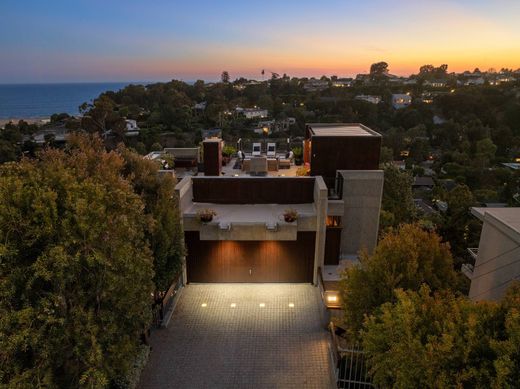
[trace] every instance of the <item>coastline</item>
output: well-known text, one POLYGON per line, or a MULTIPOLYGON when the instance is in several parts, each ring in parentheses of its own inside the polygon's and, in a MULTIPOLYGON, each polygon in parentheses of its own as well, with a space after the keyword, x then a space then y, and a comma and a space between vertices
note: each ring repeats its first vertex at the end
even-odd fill
POLYGON ((4 128, 7 123, 12 122, 16 124, 21 120, 22 120, 30 124, 35 124, 40 125, 40 126, 50 122, 50 117, 46 116, 48 117, 39 117, 17 118, 0 118, 0 128, 4 128))

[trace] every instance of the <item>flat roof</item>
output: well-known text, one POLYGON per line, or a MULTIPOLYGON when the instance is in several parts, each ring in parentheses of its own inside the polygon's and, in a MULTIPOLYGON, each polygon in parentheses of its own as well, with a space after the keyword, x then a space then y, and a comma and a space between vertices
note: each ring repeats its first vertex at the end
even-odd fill
POLYGON ((341 123, 333 124, 322 124, 312 123, 307 125, 311 132, 313 136, 336 137, 357 137, 362 136, 375 137, 373 136, 380 137, 381 135, 362 124, 356 123, 351 123, 345 124, 341 123))
POLYGON ((472 214, 484 222, 486 214, 491 216, 498 221, 511 229, 520 235, 520 207, 505 207, 495 208, 479 207, 475 207, 471 209, 472 214))

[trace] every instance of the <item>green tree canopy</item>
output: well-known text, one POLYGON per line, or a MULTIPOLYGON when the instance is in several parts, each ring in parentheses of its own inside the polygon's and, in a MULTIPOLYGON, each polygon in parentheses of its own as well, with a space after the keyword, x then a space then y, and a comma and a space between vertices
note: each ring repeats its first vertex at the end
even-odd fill
POLYGON ((415 216, 416 212, 415 206, 413 202, 412 188, 413 178, 407 172, 401 171, 395 166, 391 164, 386 164, 384 168, 384 182, 382 204, 383 216, 381 225, 382 229, 393 226, 397 226, 402 223, 407 223, 412 222, 415 216))
POLYGON ((159 300, 168 289, 175 277, 181 269, 184 253, 183 235, 181 227, 177 196, 175 192, 176 181, 171 174, 158 175, 158 164, 154 161, 145 159, 121 145, 117 148, 124 161, 123 174, 132 184, 136 193, 140 195, 144 203, 144 212, 150 221, 146 233, 146 237, 153 251, 155 295, 159 300))
POLYGON ((520 377, 520 290, 518 286, 513 287, 502 303, 474 303, 465 297, 457 296, 448 291, 440 291, 433 294, 427 286, 423 285, 419 291, 405 291, 401 289, 396 291, 397 300, 393 303, 386 303, 365 321, 362 337, 363 346, 368 358, 371 374, 376 385, 383 388, 391 387, 404 388, 414 387, 429 388, 467 387, 476 388, 517 388, 520 377))
POLYGON ((115 377, 125 374, 137 350, 140 336, 149 323, 153 272, 152 254, 145 239, 148 220, 143 211, 143 203, 130 182, 121 177, 125 160, 117 152, 106 152, 100 139, 72 136, 66 150, 47 149, 36 159, 0 165, 0 383, 8 387, 104 387, 115 377))
POLYGON ((453 259, 447 244, 441 243, 441 239, 436 233, 423 230, 418 224, 406 224, 393 231, 385 234, 378 244, 372 255, 361 253, 360 264, 347 269, 343 275, 341 286, 345 315, 346 324, 353 334, 360 329, 365 316, 370 314, 383 303, 395 301, 394 290, 398 288, 409 290, 417 290, 425 283, 435 290, 450 288, 456 284, 456 274, 453 269, 453 259))

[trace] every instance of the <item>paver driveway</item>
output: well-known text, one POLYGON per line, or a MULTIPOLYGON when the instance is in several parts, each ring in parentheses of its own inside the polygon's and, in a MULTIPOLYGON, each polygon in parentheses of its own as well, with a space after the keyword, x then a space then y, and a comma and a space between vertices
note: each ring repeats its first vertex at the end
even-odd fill
POLYGON ((168 329, 157 331, 152 335, 152 354, 141 378, 140 389, 180 388, 330 388, 328 336, 322 322, 318 289, 310 285, 298 284, 191 284, 184 289, 168 329))

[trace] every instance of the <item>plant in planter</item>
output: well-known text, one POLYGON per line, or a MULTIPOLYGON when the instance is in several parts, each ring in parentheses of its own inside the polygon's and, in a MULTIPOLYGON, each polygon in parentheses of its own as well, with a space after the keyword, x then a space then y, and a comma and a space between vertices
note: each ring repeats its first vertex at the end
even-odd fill
POLYGON ((309 176, 310 174, 310 168, 307 166, 300 166, 296 171, 296 176, 309 176))
POLYGON ((300 147, 296 147, 292 149, 292 151, 294 155, 295 161, 295 165, 299 166, 302 165, 303 161, 303 149, 300 147))
POLYGON ((217 214, 213 209, 202 209, 197 211, 197 216, 198 220, 202 223, 208 223, 212 221, 214 216, 218 215, 217 214))
POLYGON ((231 159, 231 158, 236 152, 236 151, 235 147, 227 145, 223 147, 222 154, 222 165, 225 166, 228 164, 231 159))
POLYGON ((166 170, 170 170, 174 169, 175 162, 174 158, 171 154, 165 153, 164 152, 161 156, 162 162, 162 168, 166 170))
POLYGON ((285 222, 290 223, 292 223, 297 220, 298 216, 298 212, 296 210, 292 209, 289 209, 285 210, 284 214, 283 214, 285 222))

